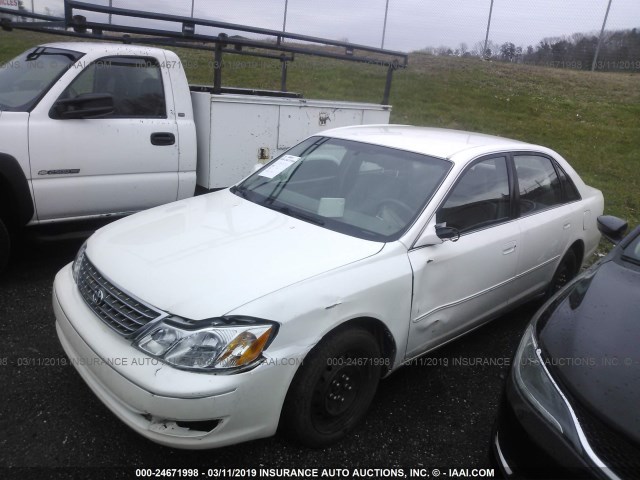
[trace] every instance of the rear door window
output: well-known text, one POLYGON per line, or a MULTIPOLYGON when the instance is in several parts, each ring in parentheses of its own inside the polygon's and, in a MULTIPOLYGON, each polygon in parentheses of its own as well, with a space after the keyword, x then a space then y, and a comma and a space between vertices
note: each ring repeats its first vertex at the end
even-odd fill
POLYGON ((520 214, 525 215, 532 214, 558 205, 563 204, 562 185, 550 158, 538 155, 514 155, 514 163, 518 182, 519 190, 520 214))

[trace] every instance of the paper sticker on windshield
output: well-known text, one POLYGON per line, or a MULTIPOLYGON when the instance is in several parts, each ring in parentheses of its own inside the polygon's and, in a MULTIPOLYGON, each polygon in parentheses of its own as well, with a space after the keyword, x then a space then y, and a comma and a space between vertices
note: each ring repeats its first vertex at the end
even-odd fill
POLYGON ((271 179, 285 170, 300 160, 300 157, 291 155, 284 155, 268 167, 260 172, 258 175, 264 177, 271 179))

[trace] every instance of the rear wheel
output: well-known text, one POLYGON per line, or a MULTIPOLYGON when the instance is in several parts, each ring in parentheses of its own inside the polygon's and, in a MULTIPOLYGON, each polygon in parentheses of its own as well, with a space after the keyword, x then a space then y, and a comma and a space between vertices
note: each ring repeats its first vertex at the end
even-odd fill
POLYGON ((0 218, 0 273, 4 269, 7 263, 9 258, 10 250, 11 243, 9 234, 7 229, 5 225, 0 218))
POLYGON ((548 298, 550 297, 567 284, 578 274, 578 261, 573 249, 569 249, 558 266, 554 275, 547 289, 546 296, 548 298))
POLYGON ((335 333, 326 338, 309 353, 294 378, 285 401, 281 425, 288 436, 307 446, 317 448, 326 446, 339 440, 360 423, 372 401, 378 385, 381 371, 380 350, 376 340, 367 330, 351 329, 335 333))

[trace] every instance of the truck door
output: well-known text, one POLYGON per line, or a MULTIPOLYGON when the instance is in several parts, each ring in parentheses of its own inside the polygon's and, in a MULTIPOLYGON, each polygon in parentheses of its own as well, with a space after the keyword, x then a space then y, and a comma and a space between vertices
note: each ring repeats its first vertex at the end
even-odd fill
POLYGON ((29 128, 29 143, 32 178, 38 221, 65 218, 84 217, 132 212, 177 200, 179 158, 178 133, 170 81, 166 69, 160 68, 160 62, 154 58, 127 56, 110 56, 88 64, 55 100, 71 99, 94 94, 111 94, 114 101, 114 112, 97 118, 61 119, 53 102, 42 102, 32 111, 29 128))

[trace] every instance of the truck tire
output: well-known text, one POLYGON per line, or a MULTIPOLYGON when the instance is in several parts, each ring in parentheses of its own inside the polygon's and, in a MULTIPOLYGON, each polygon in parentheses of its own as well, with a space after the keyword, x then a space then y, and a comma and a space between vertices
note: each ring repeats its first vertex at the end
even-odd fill
POLYGON ((4 270, 9 258, 10 250, 11 243, 9 233, 5 225, 0 218, 0 273, 4 270))
POLYGON ((339 331, 325 338, 308 354, 295 376, 286 397, 280 425, 285 435, 306 446, 314 448, 320 448, 338 441, 361 422, 375 395, 381 374, 380 364, 376 361, 380 356, 380 349, 376 340, 368 331, 358 328, 339 331))

